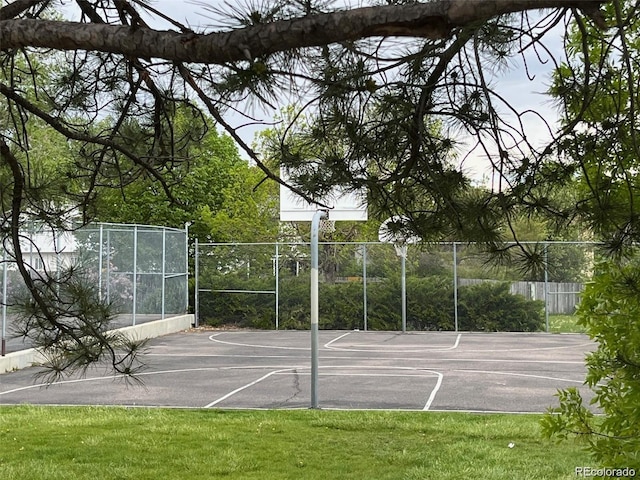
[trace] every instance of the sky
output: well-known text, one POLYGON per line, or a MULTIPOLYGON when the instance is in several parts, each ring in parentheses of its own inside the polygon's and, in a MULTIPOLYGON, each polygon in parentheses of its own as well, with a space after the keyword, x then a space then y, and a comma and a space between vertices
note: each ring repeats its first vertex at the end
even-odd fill
MULTIPOLYGON (((557 125, 557 112, 550 99, 545 93, 550 84, 553 63, 549 61, 547 52, 539 50, 537 52, 529 51, 526 55, 528 69, 525 69, 522 59, 513 59, 513 68, 497 74, 492 81, 497 91, 520 111, 530 110, 537 111, 550 125, 557 125)), ((460 150, 460 161, 465 157, 462 167, 477 184, 491 184, 491 167, 484 152, 473 152, 467 158, 465 154, 474 142, 469 139, 459 139, 463 144, 460 150)), ((213 21, 209 13, 200 6, 198 1, 184 3, 177 0, 163 0, 156 5, 162 6, 163 10, 192 25, 199 26, 208 24, 213 21)), ((535 146, 546 144, 551 138, 548 126, 532 113, 523 117, 528 137, 535 146)), ((558 59, 563 53, 561 33, 562 25, 547 40, 548 51, 558 59)), ((249 145, 259 127, 253 126, 240 131, 249 145)), ((264 119, 268 121, 274 112, 265 111, 264 119)), ((237 5, 239 0, 229 0, 232 4, 237 5)), ((213 0, 218 5, 224 3, 219 0, 213 0)), ((501 108, 507 118, 508 114, 505 108, 501 108)))
MULTIPOLYGON (((549 123, 553 125, 557 124, 557 113, 548 97, 543 93, 549 88, 552 65, 548 60, 546 52, 539 51, 540 59, 532 52, 527 55, 528 71, 524 68, 522 59, 514 59, 512 67, 495 75, 491 82, 495 86, 496 90, 519 110, 535 110, 549 123)), ((244 8, 253 0, 182 0, 156 0, 150 5, 171 17, 190 26, 196 32, 206 28, 210 31, 219 29, 219 23, 214 19, 214 14, 202 5, 207 4, 223 9, 225 4, 234 5, 244 8)), ((469 148, 473 143, 471 139, 460 138, 459 158, 464 160, 462 167, 475 183, 487 185, 491 183, 491 168, 484 152, 472 152, 468 156, 469 148)), ((546 143, 550 138, 548 127, 534 114, 525 115, 525 125, 528 137, 535 146, 546 143)), ((266 126, 251 124, 241 128, 238 132, 246 143, 251 145, 257 133, 266 126)), ((562 50, 561 26, 556 33, 550 36, 547 45, 553 56, 560 56, 562 50)), ((259 119, 269 123, 278 112, 269 110, 259 111, 250 112, 259 119)), ((231 114, 225 119, 233 126, 245 125, 248 121, 243 117, 231 114)), ((151 25, 160 29, 173 28, 168 24, 151 25)), ((506 108, 499 109, 507 115, 506 108)))

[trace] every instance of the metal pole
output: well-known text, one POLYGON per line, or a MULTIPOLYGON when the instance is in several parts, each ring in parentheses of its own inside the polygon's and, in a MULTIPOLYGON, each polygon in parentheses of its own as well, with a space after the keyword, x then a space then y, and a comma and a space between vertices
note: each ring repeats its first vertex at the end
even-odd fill
POLYGON ((166 229, 162 227, 162 275, 161 298, 161 319, 165 319, 165 313, 166 291, 166 243, 166 229))
POLYGON ((459 329, 459 325, 458 323, 459 319, 458 314, 458 288, 457 265, 457 246, 456 242, 453 242, 453 264, 454 300, 454 328, 457 333, 459 329))
POLYGON ((195 279, 194 300, 194 317, 195 315, 194 324, 195 328, 198 328, 199 324, 199 251, 198 240, 196 237, 194 247, 195 250, 194 255, 194 275, 195 279))
POLYGON ((138 230, 137 226, 134 226, 133 252, 133 293, 132 316, 132 325, 135 326, 136 324, 137 294, 137 252, 138 234, 138 230))
POLYGON ((185 295, 184 312, 188 314, 189 304, 189 291, 188 287, 189 273, 189 228, 192 222, 185 222, 185 239, 184 243, 185 245, 185 295))
POLYGON ((407 246, 402 244, 401 257, 401 289, 402 311, 402 332, 406 333, 407 302, 406 295, 406 268, 407 246))
POLYGON ((108 304, 111 300, 110 296, 111 290, 111 255, 110 257, 111 249, 110 243, 111 237, 111 230, 107 228, 107 243, 106 247, 107 263, 106 267, 107 271, 106 288, 106 296, 107 294, 106 300, 108 304))
POLYGON ((275 259, 274 264, 275 272, 275 329, 278 330, 279 328, 279 245, 276 241, 275 248, 275 259))
POLYGON ((546 332, 548 333, 550 329, 549 324, 549 293, 548 270, 548 245, 549 244, 545 243, 544 250, 544 273, 545 293, 544 298, 545 296, 545 322, 546 332))
POLYGON ((320 220, 326 216, 326 212, 319 210, 313 215, 311 226, 311 270, 310 274, 311 282, 310 290, 311 310, 310 314, 311 320, 311 409, 318 409, 318 321, 319 313, 318 290, 318 252, 319 248, 318 241, 320 220))
POLYGON ((362 252, 363 270, 363 313, 364 327, 364 331, 368 331, 368 322, 367 299, 367 251, 366 244, 363 244, 362 248, 363 248, 362 252))
POLYGON ((3 279, 2 302, 2 326, 1 349, 1 356, 6 356, 6 326, 7 304, 7 253, 5 248, 3 248, 3 279))
POLYGON ((102 260, 103 236, 103 226, 101 223, 99 226, 99 236, 98 259, 98 285, 99 289, 98 293, 99 299, 101 302, 103 297, 102 288, 102 267, 103 269, 102 260))

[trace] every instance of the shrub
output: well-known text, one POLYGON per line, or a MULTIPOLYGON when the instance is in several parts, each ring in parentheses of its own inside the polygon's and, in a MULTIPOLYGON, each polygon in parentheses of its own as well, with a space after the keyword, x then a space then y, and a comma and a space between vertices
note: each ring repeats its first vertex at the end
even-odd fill
POLYGON ((604 467, 625 467, 636 472, 640 470, 640 355, 640 259, 630 255, 605 261, 597 265, 595 280, 587 285, 578 312, 579 322, 597 345, 597 349, 586 356, 587 372, 585 382, 594 395, 589 405, 584 401, 579 390, 575 387, 562 390, 558 392, 559 406, 550 409, 542 420, 543 434, 560 439, 577 438, 584 440, 597 465, 604 467), (594 415, 595 409, 603 415, 594 415))
MULTIPOLYGON (((535 331, 543 328, 542 302, 526 300, 523 296, 510 294, 508 283, 485 283, 459 288, 459 329, 471 331, 535 331)), ((431 277, 421 278, 409 277, 407 281, 407 329, 412 330, 454 330, 454 300, 452 280, 447 277, 431 277)), ((275 295, 242 293, 212 294, 201 295, 200 310, 200 322, 213 325, 230 324, 246 327, 263 328, 275 328, 275 295)), ((324 329, 352 329, 364 327, 363 287, 361 282, 320 283, 319 328, 324 329)), ((367 316, 368 328, 372 330, 401 330, 401 283, 399 277, 393 277, 367 285, 367 316)), ((310 305, 309 276, 281 278, 279 294, 279 329, 308 329, 310 305)), ((215 289, 254 290, 273 291, 273 279, 246 279, 220 277, 216 281, 215 289)))
POLYGON ((514 295, 509 292, 509 284, 504 282, 487 282, 460 288, 458 296, 459 304, 458 310, 459 318, 459 326, 460 330, 485 331, 535 331, 543 329, 543 314, 544 302, 528 300, 521 295, 514 295))

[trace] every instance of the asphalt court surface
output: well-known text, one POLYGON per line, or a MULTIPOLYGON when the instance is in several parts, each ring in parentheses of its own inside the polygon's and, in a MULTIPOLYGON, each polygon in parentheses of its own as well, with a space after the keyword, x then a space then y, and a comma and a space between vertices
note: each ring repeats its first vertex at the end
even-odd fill
MULTIPOLYGON (((583 384, 585 376, 584 356, 596 346, 583 334, 512 333, 394 332, 320 331, 318 404, 321 409, 380 409, 500 412, 542 412, 558 403, 555 394, 559 388, 576 387, 589 399, 589 391, 583 384)), ((143 385, 131 385, 98 369, 88 371, 84 377, 73 378, 44 387, 36 381, 37 368, 30 368, 0 375, 0 404, 112 405, 217 408, 310 408, 311 385, 310 331, 204 331, 200 330, 169 335, 152 340, 144 357, 148 367, 140 376, 143 385)))

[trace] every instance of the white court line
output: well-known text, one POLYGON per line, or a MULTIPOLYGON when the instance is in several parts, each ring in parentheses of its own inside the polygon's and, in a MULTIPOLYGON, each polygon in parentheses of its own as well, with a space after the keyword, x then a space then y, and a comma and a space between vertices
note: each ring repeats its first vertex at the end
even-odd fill
POLYGON ((465 352, 476 353, 496 353, 494 352, 503 353, 532 352, 555 350, 566 350, 570 348, 575 348, 582 347, 591 346, 595 347, 597 345, 593 342, 586 343, 581 343, 577 345, 564 345, 556 347, 516 348, 489 348, 485 349, 479 348, 474 348, 464 349, 465 352))
MULTIPOLYGON (((150 372, 144 372, 136 374, 137 377, 146 376, 164 375, 169 374, 182 373, 216 371, 239 370, 247 369, 252 370, 271 368, 281 368, 285 366, 255 365, 257 366, 228 366, 206 367, 200 367, 166 370, 150 372)), ((61 385, 89 382, 96 382, 100 381, 124 379, 127 375, 121 374, 119 375, 111 375, 96 377, 91 377, 67 380, 63 380, 50 383, 46 383, 34 384, 5 391, 0 391, 0 396, 26 390, 42 388, 48 388, 61 385)), ((302 368, 309 368, 307 367, 301 367, 289 366, 283 370, 302 368)))
MULTIPOLYGON (((204 406, 204 408, 210 408, 220 403, 234 395, 263 381, 274 375, 281 374, 284 372, 292 372, 298 370, 298 368, 286 368, 272 371, 253 381, 234 390, 204 406)), ((427 411, 435 399, 437 393, 440 388, 443 378, 443 374, 433 370, 427 370, 418 368, 404 367, 367 367, 377 369, 394 369, 405 370, 435 374, 437 378, 436 384, 432 390, 428 399, 422 410, 427 411)), ((360 374, 338 373, 321 374, 321 376, 327 376, 374 377, 430 377, 433 375, 418 375, 386 374, 360 374)), ((346 366, 328 366, 321 369, 336 369, 341 368, 346 369, 350 368, 355 369, 363 369, 362 367, 346 366)), ((298 375, 310 375, 310 372, 298 372, 298 375)))
MULTIPOLYGON (((457 336, 453 346, 447 347, 438 347, 428 348, 427 346, 414 349, 409 349, 400 345, 389 346, 370 344, 356 344, 355 347, 362 347, 358 348, 335 347, 331 345, 354 332, 347 332, 326 343, 323 347, 329 350, 337 351, 356 352, 370 352, 374 351, 387 352, 403 352, 412 353, 428 351, 431 352, 448 351, 453 350, 458 348, 462 335, 460 332, 457 336)), ((226 341, 214 338, 226 332, 220 332, 209 336, 209 340, 217 343, 236 346, 259 348, 278 349, 286 350, 309 351, 310 347, 268 346, 270 345, 251 344, 226 341)))
MULTIPOLYGON (((343 347, 335 346, 332 344, 354 332, 347 332, 330 341, 324 345, 327 350, 349 352, 372 352, 391 353, 402 352, 411 353, 452 351, 458 349, 462 337, 462 333, 458 334, 453 345, 449 347, 434 347, 430 348, 426 346, 418 348, 409 348, 398 345, 389 346, 372 344, 355 344, 351 347, 343 347)), ((516 352, 539 351, 561 350, 596 345, 592 341, 573 345, 567 345, 547 347, 527 348, 478 349, 464 349, 464 353, 511 353, 516 352)), ((221 332, 209 336, 209 340, 215 342, 223 344, 245 347, 302 351, 309 351, 310 347, 268 346, 270 345, 251 344, 236 342, 231 342, 217 339, 214 337, 228 332, 221 332)))
MULTIPOLYGON (((384 357, 384 360, 390 361, 413 362, 452 362, 463 363, 467 362, 478 363, 503 363, 526 364, 547 364, 570 365, 585 365, 584 360, 545 360, 523 359, 505 359, 459 358, 416 357, 415 357, 384 357)), ((274 358, 288 358, 305 359, 310 356, 298 357, 293 357, 289 355, 258 355, 236 354, 196 354, 182 353, 178 354, 164 353, 148 353, 144 356, 175 357, 182 357, 241 358, 269 359, 274 358)), ((322 361, 333 360, 370 360, 379 361, 382 357, 362 356, 330 356, 326 355, 322 357, 322 361)), ((366 350, 365 353, 377 353, 374 351, 370 350, 366 350)))
POLYGON ((430 352, 438 352, 454 350, 458 348, 462 335, 460 332, 457 336, 453 346, 447 347, 432 347, 422 346, 412 349, 408 348, 407 346, 397 345, 360 344, 353 344, 352 347, 345 347, 331 346, 331 344, 351 333, 349 332, 340 336, 324 345, 325 348, 335 351, 356 352, 373 352, 377 351, 382 352, 405 352, 409 353, 430 352))
MULTIPOLYGON (((434 375, 402 374, 387 374, 365 373, 324 373, 320 376, 327 377, 383 377, 406 378, 430 378, 434 375)), ((297 372, 301 376, 311 376, 310 372, 297 372)))
POLYGON ((427 411, 430 409, 431 405, 435 399, 437 393, 440 388, 441 385, 443 380, 443 376, 442 373, 433 371, 432 372, 437 374, 438 378, 436 384, 429 397, 423 409, 423 411, 427 411))
POLYGON ((428 377, 437 376, 436 384, 432 390, 426 403, 422 410, 427 411, 429 410, 442 384, 444 375, 440 372, 433 370, 429 370, 420 368, 406 367, 372 366, 374 367, 340 366, 330 366, 322 368, 341 368, 348 369, 346 368, 361 369, 394 369, 414 371, 420 373, 425 372, 433 375, 423 375, 418 374, 414 375, 392 374, 328 374, 334 376, 367 376, 390 377, 428 377))
POLYGON ((311 347, 297 347, 277 346, 261 345, 255 344, 251 344, 232 342, 225 341, 213 338, 220 334, 215 334, 210 336, 209 335, 209 340, 218 343, 230 345, 246 347, 263 348, 275 349, 292 350, 304 350, 308 351, 311 347))
POLYGON ((210 408, 232 396, 239 392, 244 390, 272 376, 272 375, 286 371, 293 371, 296 369, 288 368, 289 369, 275 370, 239 388, 234 390, 214 401, 204 406, 204 408, 210 408))
POLYGON ((344 333, 344 334, 337 337, 332 340, 324 345, 324 348, 328 348, 329 349, 331 344, 351 334, 351 332, 346 332, 348 333, 344 333))
MULTIPOLYGON (((486 412, 483 410, 433 410, 431 407, 442 384, 444 375, 436 370, 426 370, 418 368, 406 367, 372 366, 364 367, 349 365, 320 367, 322 370, 339 369, 405 370, 417 372, 415 374, 358 374, 322 372, 322 376, 368 376, 391 377, 414 377, 423 378, 437 376, 436 384, 432 390, 426 403, 422 410, 441 411, 455 411, 486 412), (420 375, 421 371, 432 375, 420 375)), ((250 366, 210 367, 167 370, 152 372, 143 372, 138 375, 146 376, 204 371, 245 370, 276 368, 262 377, 239 388, 212 402, 205 407, 209 408, 217 404, 237 393, 259 383, 273 375, 300 370, 308 369, 308 366, 289 366, 285 368, 278 366, 254 365, 250 366)), ((0 396, 27 390, 59 385, 120 379, 124 375, 75 379, 61 381, 50 384, 38 384, 26 386, 0 392, 0 396)), ((508 376, 526 377, 547 380, 584 384, 584 380, 576 380, 550 376, 496 371, 456 369, 452 372, 467 372, 508 376)), ((310 373, 302 371, 299 375, 310 375, 310 373)), ((496 413, 492 410, 487 412, 496 413)))
MULTIPOLYGON (((436 397, 437 393, 441 387, 444 376, 442 373, 433 370, 413 369, 409 368, 407 369, 422 372, 428 372, 437 376, 436 384, 432 390, 426 403, 422 410, 424 411, 428 411, 436 397)), ((413 377, 411 378, 420 377, 431 377, 434 375, 418 375, 396 374, 347 374, 337 373, 333 374, 329 373, 322 376, 341 376, 364 377, 413 377)), ((392 367, 380 367, 383 368, 394 368, 392 367)), ((396 367, 398 368, 408 368, 406 367, 396 367)))
POLYGON ((567 382, 583 384, 585 383, 584 380, 577 380, 554 377, 539 375, 528 374, 507 372, 491 371, 475 370, 463 370, 453 370, 456 372, 463 372, 480 373, 496 375, 511 376, 524 377, 541 379, 567 382))
POLYGON ((596 342, 586 342, 582 343, 573 345, 567 345, 548 347, 517 348, 490 349, 465 349, 464 352, 502 352, 500 353, 509 352, 516 352, 537 351, 560 350, 564 349, 568 349, 586 346, 596 346, 596 342))
MULTIPOLYGON (((58 381, 50 383, 46 383, 34 384, 5 391, 0 392, 0 396, 16 392, 33 389, 42 388, 49 388, 54 386, 78 383, 123 379, 127 377, 127 375, 121 374, 119 375, 112 375, 65 380, 58 381)), ((135 377, 145 376, 149 376, 165 374, 180 373, 203 371, 216 371, 229 369, 229 367, 195 367, 197 368, 180 369, 137 373, 135 377)))
POLYGON ((4 395, 32 389, 44 388, 48 388, 53 386, 60 385, 76 383, 93 381, 104 380, 108 379, 113 380, 121 377, 117 376, 112 376, 108 377, 97 377, 78 379, 63 381, 54 382, 50 384, 45 383, 29 385, 28 386, 20 387, 5 391, 0 392, 0 396, 4 395))

